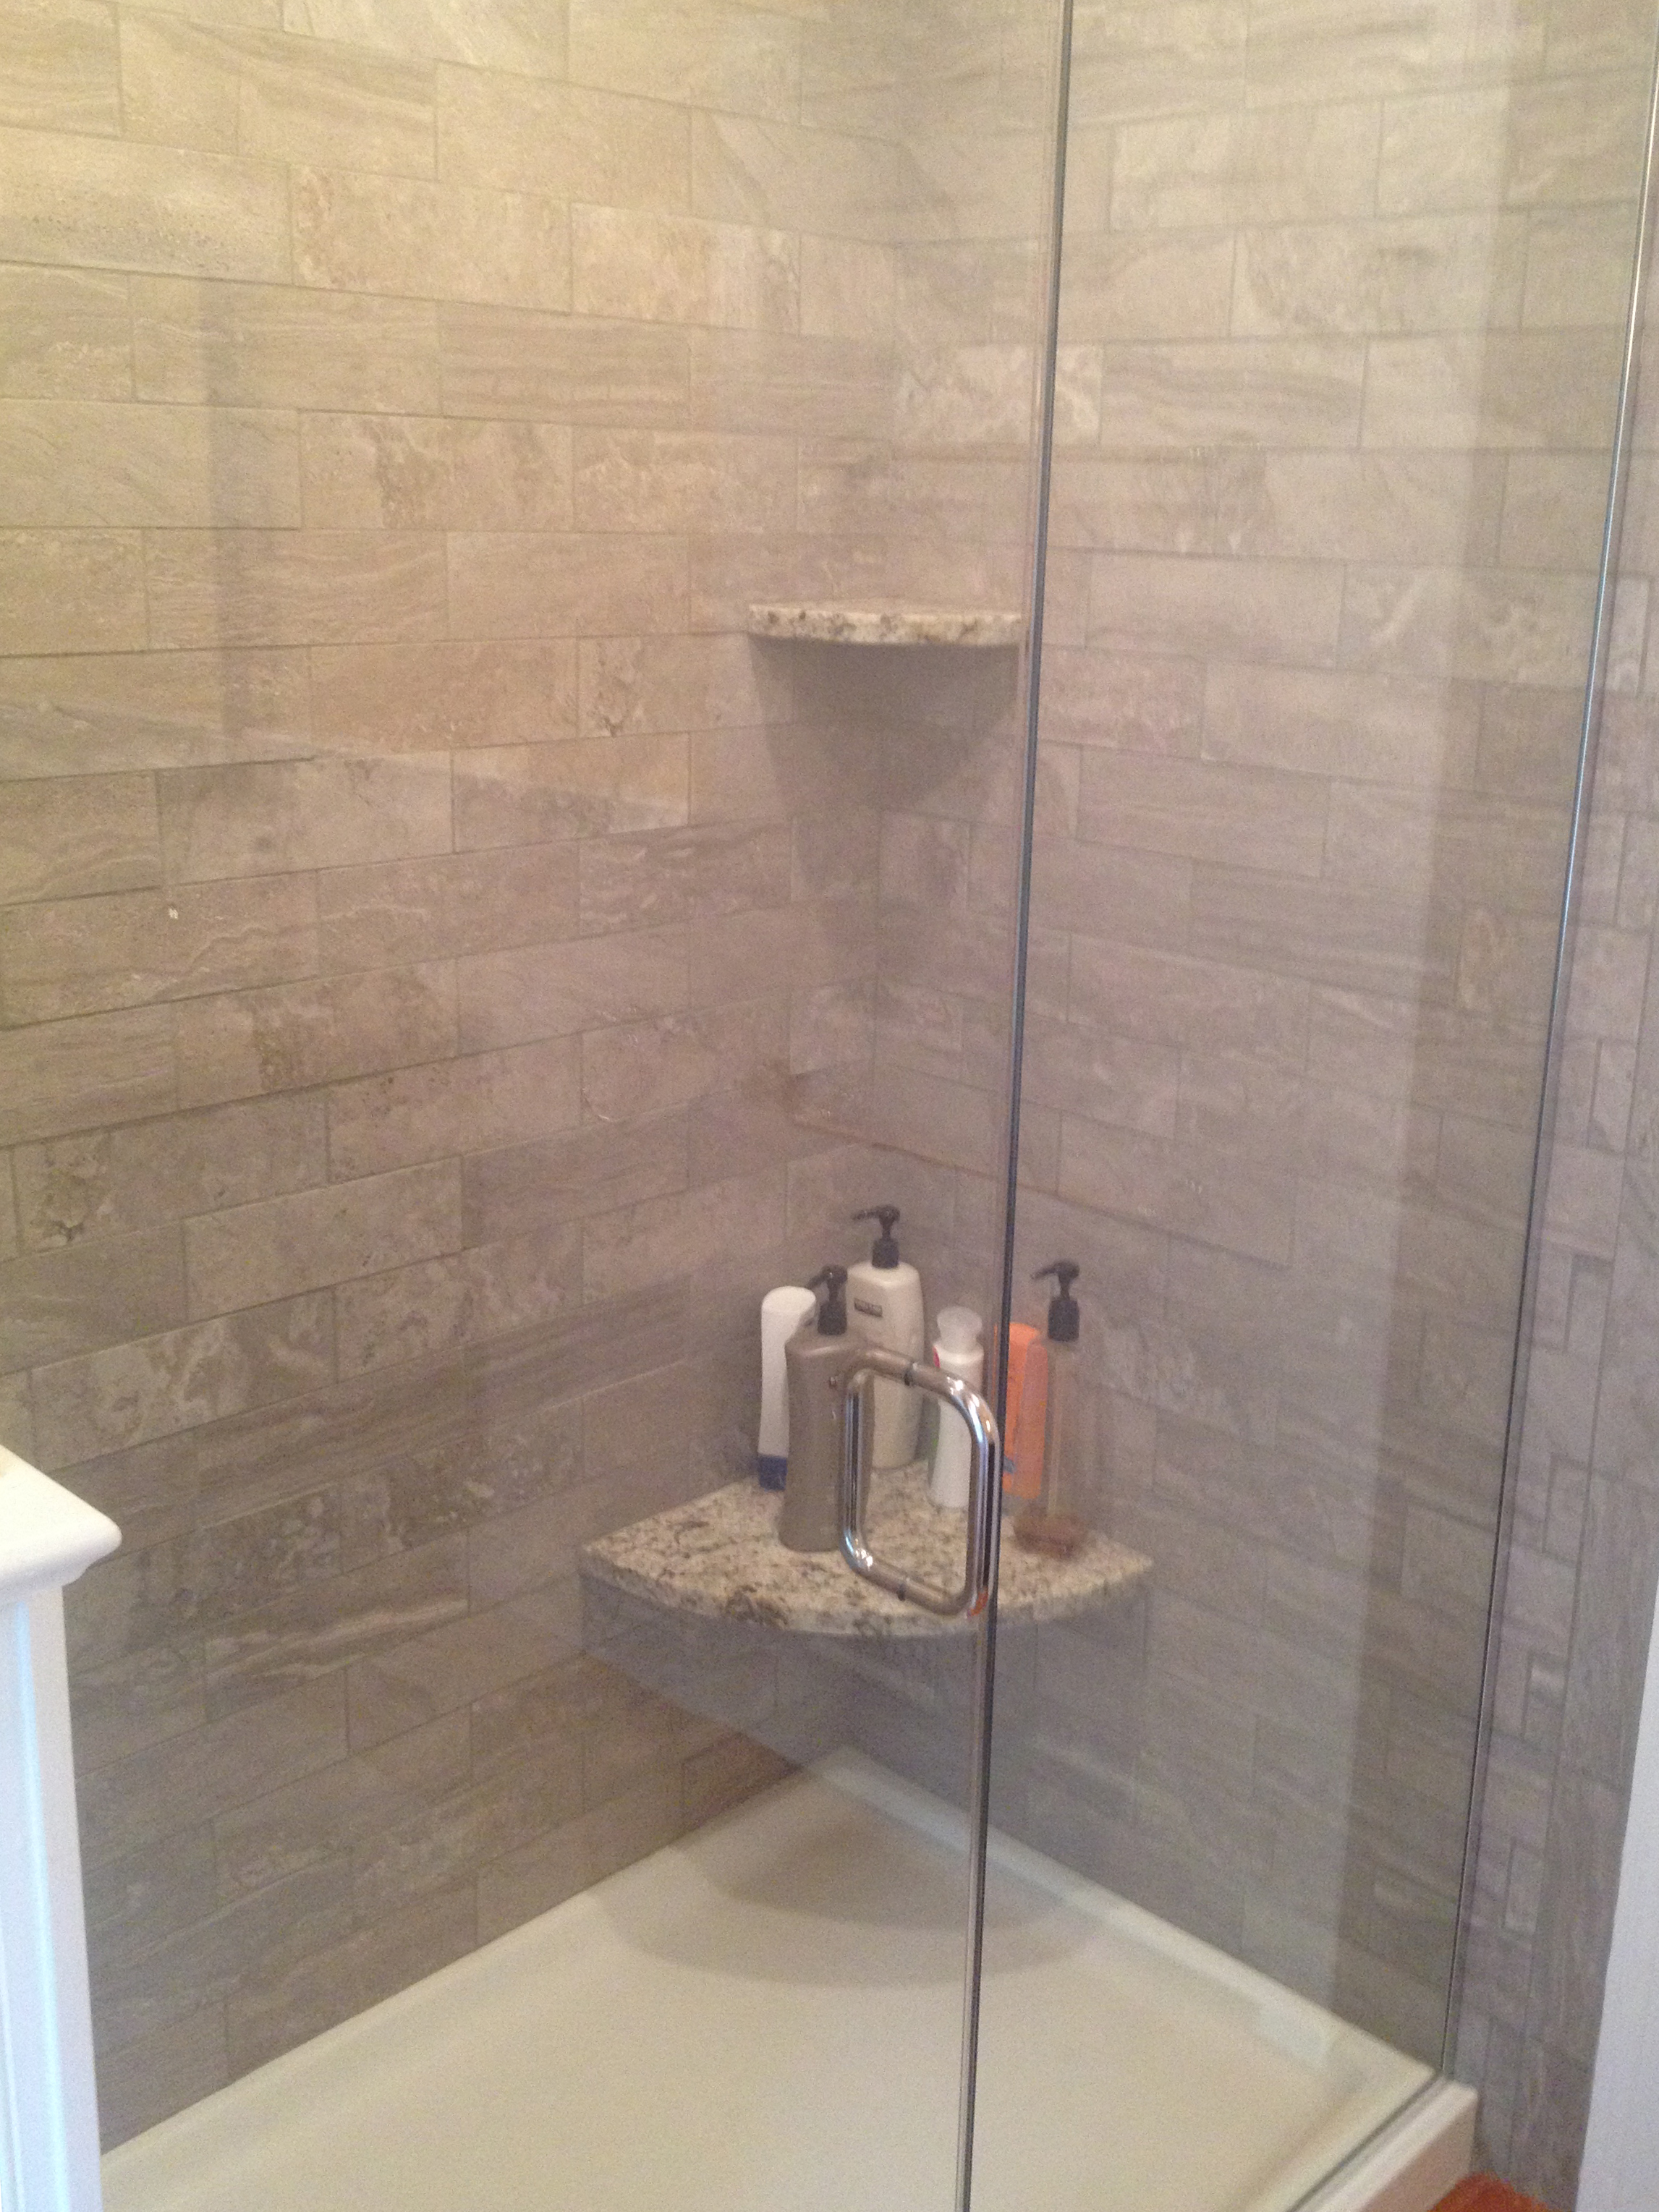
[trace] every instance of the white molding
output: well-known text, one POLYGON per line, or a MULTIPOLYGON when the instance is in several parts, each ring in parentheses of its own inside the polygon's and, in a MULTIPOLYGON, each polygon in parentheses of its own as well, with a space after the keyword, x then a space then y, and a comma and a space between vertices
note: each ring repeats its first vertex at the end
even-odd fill
POLYGON ((116 1524, 0 1447, 0 2203, 6 2212, 100 2212, 97 2121, 61 1588, 120 1541, 116 1524))
POLYGON ((1650 2212, 1659 2162, 1659 1624, 1656 1620, 1650 1646, 1601 2025, 1594 2066, 1589 2126, 1577 2198, 1578 2212, 1650 2212))
POLYGON ((1477 2100, 1474 2091, 1443 2078, 1433 2083, 1324 2188, 1305 2201, 1302 2212, 1430 2212, 1472 2168, 1477 2100))

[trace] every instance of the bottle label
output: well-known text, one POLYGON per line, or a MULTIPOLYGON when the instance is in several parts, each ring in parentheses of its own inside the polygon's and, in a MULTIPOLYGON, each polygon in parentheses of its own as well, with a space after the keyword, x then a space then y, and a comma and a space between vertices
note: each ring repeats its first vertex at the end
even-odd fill
POLYGON ((879 1319, 884 1316, 884 1308, 882 1304, 870 1302, 856 1297, 853 1299, 854 1310, 869 1317, 879 1319))

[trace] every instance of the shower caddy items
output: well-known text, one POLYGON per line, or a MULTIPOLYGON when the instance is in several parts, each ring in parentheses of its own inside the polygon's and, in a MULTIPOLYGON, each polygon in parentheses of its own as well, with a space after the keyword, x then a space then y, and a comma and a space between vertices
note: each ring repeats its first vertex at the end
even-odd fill
MULTIPOLYGON (((901 1217, 899 1208, 884 1204, 854 1214, 854 1222, 873 1220, 879 1224, 869 1259, 847 1270, 850 1326, 863 1341, 909 1359, 921 1360, 926 1346, 923 1290, 917 1268, 902 1260, 894 1231, 901 1217)), ((915 1392, 890 1379, 874 1382, 872 1466, 882 1472, 906 1466, 916 1460, 921 1401, 915 1392)))
MULTIPOLYGON (((938 1316, 932 1357, 937 1368, 979 1392, 983 1390, 985 1359, 981 1316, 964 1306, 942 1308, 938 1316)), ((934 1505, 947 1510, 963 1511, 969 1504, 971 1451, 970 1440, 963 1422, 953 1419, 935 1421, 928 1492, 934 1505)))
POLYGON ((861 1362, 866 1348, 864 1339, 848 1331, 845 1295, 848 1270, 832 1264, 811 1278, 807 1288, 825 1291, 816 1315, 796 1330, 786 1346, 789 1423, 789 1455, 777 1537, 787 1548, 799 1552, 830 1552, 839 1547, 842 1524, 840 1492, 846 1417, 845 1377, 861 1362))
POLYGON ((761 1304, 762 1389, 756 1465, 761 1488, 778 1493, 785 1490, 789 1437, 787 1371, 785 1350, 791 1336, 816 1310, 817 1301, 811 1290, 800 1285, 781 1285, 767 1292, 761 1304))
POLYGON ((1032 1279, 1054 1279, 1058 1288, 1048 1306, 1045 1334, 1022 1327, 1012 1330, 1006 1417, 1011 1444, 1006 1462, 1005 1487, 1014 1504, 1013 1531, 1016 1541, 1028 1550, 1058 1559, 1069 1558, 1083 1546, 1088 1534, 1082 1486, 1079 1355, 1080 1310, 1071 1287, 1081 1270, 1076 1262, 1062 1259, 1037 1270, 1032 1279))

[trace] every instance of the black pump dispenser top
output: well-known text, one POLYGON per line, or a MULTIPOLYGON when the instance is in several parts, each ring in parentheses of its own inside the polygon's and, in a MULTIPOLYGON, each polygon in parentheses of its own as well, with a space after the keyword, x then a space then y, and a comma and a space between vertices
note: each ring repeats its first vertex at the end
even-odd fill
POLYGON ((1051 1276, 1056 1279, 1059 1288, 1048 1304, 1046 1334, 1050 1341, 1073 1342, 1079 1339, 1080 1315, 1079 1304, 1071 1294, 1071 1285, 1081 1271, 1077 1262, 1063 1260, 1047 1265, 1035 1273, 1033 1281, 1051 1276))
POLYGON ((890 1206, 880 1206, 855 1213, 852 1218, 854 1221, 876 1220, 880 1224, 880 1233, 873 1242, 871 1257, 872 1265, 884 1268, 893 1268, 900 1264, 899 1249, 893 1233, 894 1226, 901 1218, 900 1208, 890 1206))
POLYGON ((831 1264, 807 1280, 806 1288, 813 1290, 823 1285, 824 1296, 818 1310, 817 1326, 818 1334, 831 1337, 845 1335, 848 1332, 848 1319, 845 1302, 846 1267, 831 1264))

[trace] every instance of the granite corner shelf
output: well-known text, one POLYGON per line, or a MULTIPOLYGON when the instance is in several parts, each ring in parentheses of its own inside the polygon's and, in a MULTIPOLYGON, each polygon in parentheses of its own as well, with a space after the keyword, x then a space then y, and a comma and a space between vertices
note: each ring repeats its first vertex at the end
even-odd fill
MULTIPOLYGON (((968 1634, 972 1624, 959 1617, 945 1620, 857 1577, 836 1553, 804 1554, 787 1550, 776 1540, 779 1497, 745 1480, 592 1541, 580 1553, 583 1577, 675 1613, 824 1637, 889 1639, 968 1634)), ((1005 1623, 1058 1620, 1127 1595, 1149 1574, 1150 1560, 1097 1534, 1071 1559, 1055 1560, 1024 1552, 1011 1540, 1003 1544, 1000 1565, 999 1619, 1005 1623)), ((876 1547, 944 1584, 959 1577, 963 1533, 961 1517, 934 1508, 927 1494, 926 1469, 919 1466, 875 1477, 869 1518, 876 1547)))
POLYGON ((981 649, 1012 648, 1023 643, 1026 626, 1024 613, 1017 611, 878 601, 757 603, 748 608, 747 633, 760 639, 887 647, 947 646, 981 649))

